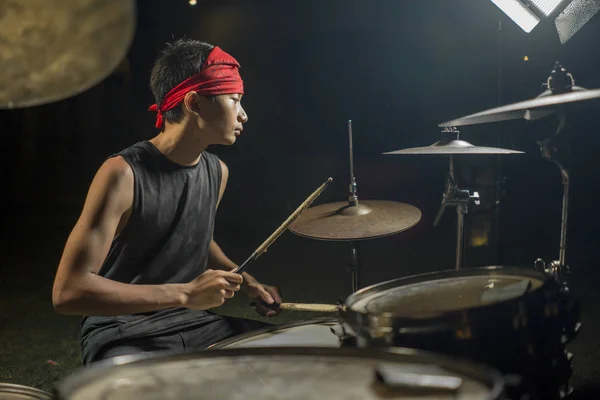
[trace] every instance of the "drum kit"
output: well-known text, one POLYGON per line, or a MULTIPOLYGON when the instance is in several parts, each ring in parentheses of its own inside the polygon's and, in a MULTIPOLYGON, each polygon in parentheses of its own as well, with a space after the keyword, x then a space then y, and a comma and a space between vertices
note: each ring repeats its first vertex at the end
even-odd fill
POLYGON ((563 399, 571 394, 571 355, 565 348, 575 337, 580 327, 578 301, 570 291, 565 278, 569 271, 565 255, 569 173, 560 155, 568 106, 600 98, 600 90, 587 90, 574 86, 573 77, 557 63, 547 81, 548 90, 535 99, 496 108, 441 124, 443 139, 430 146, 393 151, 385 154, 407 155, 418 154, 449 156, 449 168, 441 208, 433 224, 438 222, 447 206, 458 208, 455 269, 404 277, 364 287, 360 285, 359 242, 395 234, 414 227, 421 220, 421 210, 411 205, 389 201, 358 199, 352 152, 352 123, 348 123, 350 143, 350 180, 348 201, 309 206, 331 181, 326 182, 244 263, 243 267, 262 253, 285 228, 300 236, 316 240, 350 242, 352 293, 340 304, 315 304, 285 303, 277 305, 284 309, 318 311, 327 316, 278 325, 240 335, 214 344, 204 351, 118 357, 77 372, 56 384, 55 397, 61 399, 132 398, 221 398, 308 399, 312 398, 369 399, 393 398, 398 399, 563 399), (458 126, 503 121, 519 118, 538 119, 555 113, 561 122, 556 134, 540 143, 541 155, 559 165, 564 188, 559 259, 546 264, 539 258, 531 268, 503 266, 464 267, 462 263, 464 240, 464 217, 470 205, 479 203, 478 193, 458 187, 454 173, 454 157, 458 155, 508 155, 522 153, 507 149, 477 146, 459 139, 458 126))
MULTIPOLYGON (((600 98, 600 90, 588 90, 574 85, 573 76, 557 63, 546 82, 547 90, 534 99, 491 109, 440 124, 442 140, 429 146, 386 152, 390 155, 447 155, 449 166, 441 207, 434 221, 436 226, 448 205, 457 209, 456 261, 454 269, 399 278, 362 288, 360 280, 359 242, 401 233, 415 226, 422 218, 421 210, 409 204, 380 200, 358 200, 353 158, 352 123, 348 121, 350 168, 349 200, 308 207, 318 192, 293 215, 286 227, 296 235, 316 240, 349 242, 352 292, 343 303, 335 305, 286 304, 287 309, 322 311, 328 316, 270 327, 227 339, 204 350, 173 354, 145 354, 113 358, 76 372, 57 383, 51 394, 20 385, 0 384, 0 399, 128 399, 135 398, 186 399, 190 398, 335 399, 561 399, 570 395, 571 357, 565 347, 579 332, 579 307, 567 284, 566 241, 569 191, 569 173, 563 158, 564 131, 568 109, 600 98), (465 155, 510 155, 522 152, 500 148, 476 146, 460 139, 457 127, 519 119, 536 120, 555 114, 560 118, 557 133, 539 143, 542 156, 559 166, 564 187, 559 258, 547 264, 539 258, 532 268, 493 266, 463 268, 465 216, 471 206, 480 202, 479 194, 459 187, 454 172, 454 157, 465 155)), ((122 59, 134 31, 134 1, 77 0, 64 7, 64 0, 37 2, 35 8, 25 7, 15 0, 2 0, 3 12, 0 33, 6 48, 2 56, 6 81, 0 92, 0 106, 6 108, 23 107, 66 98, 84 90, 108 75, 122 59), (60 35, 57 28, 80 32, 66 35, 75 42, 54 41, 53 54, 36 47, 36 36, 60 35), (108 20, 112 28, 98 35, 95 29, 104 28, 108 20), (22 65, 36 65, 35 75, 22 65), (72 12, 62 18, 60 11, 68 8, 72 12), (77 24, 67 16, 77 15, 77 24), (53 24, 39 24, 58 18, 53 24)), ((280 229, 248 259, 243 268, 262 253, 284 230, 280 229)))

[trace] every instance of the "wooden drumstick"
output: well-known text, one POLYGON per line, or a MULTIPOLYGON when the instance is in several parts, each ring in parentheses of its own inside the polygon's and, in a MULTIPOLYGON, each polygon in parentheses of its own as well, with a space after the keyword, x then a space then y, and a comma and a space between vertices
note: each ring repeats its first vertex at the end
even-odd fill
MULTIPOLYGON (((305 303, 287 303, 271 304, 263 303, 268 308, 279 308, 285 310, 301 311, 318 312, 336 312, 344 308, 340 306, 332 304, 305 303)), ((249 306, 256 306, 256 302, 252 302, 249 306)))
POLYGON ((276 231, 260 245, 244 263, 232 272, 241 274, 251 262, 257 259, 262 253, 266 252, 268 247, 281 235, 302 212, 311 205, 314 201, 334 179, 330 177, 298 207, 276 231))

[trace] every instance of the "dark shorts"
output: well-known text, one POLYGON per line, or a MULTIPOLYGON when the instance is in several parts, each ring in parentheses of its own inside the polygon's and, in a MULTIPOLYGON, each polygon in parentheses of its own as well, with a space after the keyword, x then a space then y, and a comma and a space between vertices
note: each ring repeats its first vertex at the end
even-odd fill
MULTIPOLYGON (((272 325, 261 321, 210 314, 201 319, 201 323, 187 324, 176 329, 148 329, 156 326, 145 322, 146 317, 136 320, 116 323, 96 330, 90 335, 85 335, 82 339, 82 360, 83 366, 102 360, 124 355, 163 351, 172 352, 182 352, 188 350, 200 350, 230 337, 272 325)), ((171 321, 162 320, 161 325, 168 328, 171 321)), ((153 316, 152 321, 157 321, 153 316)))

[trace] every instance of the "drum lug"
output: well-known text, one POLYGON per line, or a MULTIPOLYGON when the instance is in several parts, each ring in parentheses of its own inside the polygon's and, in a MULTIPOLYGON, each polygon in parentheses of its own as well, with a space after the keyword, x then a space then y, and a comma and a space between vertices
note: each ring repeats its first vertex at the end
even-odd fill
POLYGON ((331 332, 338 337, 341 347, 356 347, 356 336, 351 327, 343 323, 340 323, 330 327, 331 332))
POLYGON ((556 279, 561 272, 562 272, 558 261, 554 261, 547 264, 543 259, 539 258, 534 261, 534 269, 539 272, 543 273, 556 279))
POLYGON ((539 258, 535 260, 534 264, 534 268, 537 272, 546 273, 546 264, 544 260, 540 258, 539 258))
POLYGON ((558 261, 553 261, 547 264, 546 264, 544 260, 539 258, 534 261, 534 270, 535 270, 551 277, 563 288, 567 291, 569 290, 567 284, 565 277, 571 274, 571 269, 569 265, 563 265, 558 261))
POLYGON ((383 339, 386 343, 391 344, 393 343, 393 326, 392 319, 389 315, 383 314, 378 315, 374 315, 369 318, 369 333, 372 338, 377 339, 383 339))

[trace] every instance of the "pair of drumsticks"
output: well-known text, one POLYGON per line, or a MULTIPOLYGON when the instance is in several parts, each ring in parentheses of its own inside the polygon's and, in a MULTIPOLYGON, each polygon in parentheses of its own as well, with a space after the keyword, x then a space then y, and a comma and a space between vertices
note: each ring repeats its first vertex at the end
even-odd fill
MULTIPOLYGON (((326 188, 333 180, 330 176, 326 181, 305 200, 261 245, 236 269, 232 272, 240 274, 245 271, 252 262, 262 255, 275 240, 302 214, 326 188)), ((335 312, 339 310, 340 306, 328 304, 289 303, 269 304, 264 304, 270 308, 278 308, 288 310, 303 311, 326 312, 335 312)), ((255 303, 251 303, 251 306, 255 306, 255 303)))

